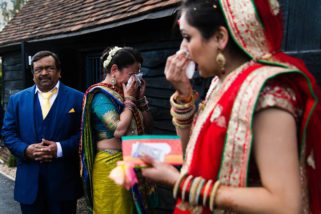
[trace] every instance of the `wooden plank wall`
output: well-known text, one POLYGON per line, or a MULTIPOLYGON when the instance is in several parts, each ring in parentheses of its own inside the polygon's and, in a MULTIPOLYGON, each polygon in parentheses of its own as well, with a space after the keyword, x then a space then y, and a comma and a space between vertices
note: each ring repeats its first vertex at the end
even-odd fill
POLYGON ((307 1, 301 0, 282 0, 282 6, 284 11, 285 23, 285 38, 283 48, 289 54, 303 59, 309 69, 315 76, 320 86, 321 86, 321 0, 311 0, 307 1))
POLYGON ((2 102, 4 109, 6 109, 7 101, 8 103, 9 96, 21 90, 25 87, 24 69, 22 69, 21 58, 21 56, 19 52, 13 52, 2 56, 3 76, 3 92, 2 90, 3 95, 2 98, 3 98, 2 102))
POLYGON ((165 78, 164 73, 164 69, 167 57, 172 54, 176 52, 176 49, 166 49, 164 50, 154 50, 142 52, 142 54, 144 61, 142 68, 142 72, 145 80, 146 80, 146 95, 149 101, 150 108, 153 118, 153 134, 174 134, 174 128, 171 122, 171 116, 169 112, 170 106, 169 102, 169 98, 173 92, 173 88, 165 78))

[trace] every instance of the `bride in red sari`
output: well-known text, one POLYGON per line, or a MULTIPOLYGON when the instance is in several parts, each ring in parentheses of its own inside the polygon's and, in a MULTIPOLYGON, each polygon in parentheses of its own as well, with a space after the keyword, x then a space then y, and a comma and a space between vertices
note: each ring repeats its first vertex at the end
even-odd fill
POLYGON ((319 90, 313 77, 302 62, 281 52, 282 28, 280 5, 277 0, 183 0, 179 25, 183 38, 180 51, 168 58, 165 70, 166 79, 171 82, 176 91, 171 98, 171 114, 178 134, 181 138, 185 154, 185 161, 180 173, 172 166, 154 161, 147 157, 143 159, 151 166, 143 170, 143 175, 149 179, 167 184, 173 187, 173 196, 178 199, 174 213, 210 213, 216 211, 223 213, 321 213, 321 201, 321 145, 317 133, 321 131, 320 116, 321 109, 318 103, 319 90), (195 101, 196 97, 185 71, 191 59, 197 63, 199 72, 202 77, 213 77, 207 96, 201 103, 196 112, 195 101))

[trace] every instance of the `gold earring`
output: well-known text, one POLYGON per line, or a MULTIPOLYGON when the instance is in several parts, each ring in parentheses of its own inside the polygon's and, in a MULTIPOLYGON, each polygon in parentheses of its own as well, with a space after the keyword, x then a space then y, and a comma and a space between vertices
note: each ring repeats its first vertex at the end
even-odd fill
POLYGON ((116 80, 114 76, 113 76, 111 80, 112 89, 113 88, 115 88, 116 82, 116 80))
POLYGON ((220 68, 220 71, 223 73, 221 74, 225 74, 226 70, 225 72, 226 59, 224 55, 220 52, 219 52, 216 58, 216 62, 217 62, 220 68))

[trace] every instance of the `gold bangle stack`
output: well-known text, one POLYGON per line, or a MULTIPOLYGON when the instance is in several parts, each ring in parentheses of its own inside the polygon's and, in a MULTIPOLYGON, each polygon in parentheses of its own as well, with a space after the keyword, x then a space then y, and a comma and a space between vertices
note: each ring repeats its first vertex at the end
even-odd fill
POLYGON ((148 101, 146 97, 147 96, 145 96, 141 98, 136 101, 138 108, 142 111, 148 111, 149 109, 148 101))
POLYGON ((196 206, 200 205, 204 207, 208 206, 211 211, 213 212, 215 207, 215 201, 217 194, 219 188, 221 184, 220 181, 216 181, 213 186, 213 180, 205 180, 204 178, 200 177, 194 177, 191 175, 186 174, 182 174, 179 178, 175 183, 173 190, 173 196, 176 200, 178 196, 179 189, 182 188, 181 193, 181 197, 182 201, 188 202, 191 206, 196 206))
POLYGON ((217 181, 216 181, 213 187, 212 191, 210 195, 209 207, 212 212, 214 211, 214 206, 215 202, 216 194, 220 185, 221 184, 219 180, 217 181))
POLYGON ((196 108, 195 105, 195 98, 197 93, 195 92, 189 96, 185 97, 180 96, 176 91, 170 98, 171 110, 170 112, 173 118, 172 121, 174 125, 178 128, 182 129, 190 127, 192 123, 196 108))
POLYGON ((195 105, 194 101, 195 101, 194 97, 195 96, 191 95, 190 94, 191 98, 189 102, 185 102, 183 101, 178 99, 179 96, 177 92, 175 92, 170 98, 170 102, 172 107, 179 109, 185 109, 189 108, 194 105, 195 105))

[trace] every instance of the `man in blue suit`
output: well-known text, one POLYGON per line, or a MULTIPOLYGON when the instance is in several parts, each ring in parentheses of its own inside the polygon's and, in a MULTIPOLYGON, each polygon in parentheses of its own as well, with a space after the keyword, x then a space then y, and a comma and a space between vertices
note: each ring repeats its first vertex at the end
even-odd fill
POLYGON ((76 205, 77 199, 82 195, 82 188, 79 171, 79 165, 78 150, 80 134, 81 107, 83 95, 82 93, 65 85, 59 81, 61 74, 61 68, 60 61, 56 54, 49 51, 40 51, 33 56, 32 63, 33 78, 35 85, 19 92, 10 97, 4 119, 2 131, 5 144, 17 158, 17 171, 15 184, 14 199, 20 202, 22 213, 30 214, 47 214, 51 213, 56 214, 65 213, 67 214, 76 213, 76 205))

